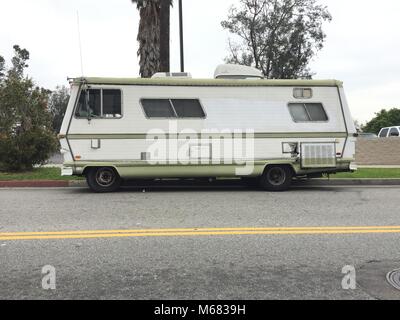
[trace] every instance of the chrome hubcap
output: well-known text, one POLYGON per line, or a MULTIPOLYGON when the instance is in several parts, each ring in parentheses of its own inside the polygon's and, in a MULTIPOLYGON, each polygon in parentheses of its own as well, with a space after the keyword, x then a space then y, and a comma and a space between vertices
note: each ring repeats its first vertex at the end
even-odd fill
POLYGON ((116 178, 114 173, 113 170, 109 169, 101 169, 100 171, 99 169, 96 175, 96 182, 103 187, 108 187, 114 184, 116 178))

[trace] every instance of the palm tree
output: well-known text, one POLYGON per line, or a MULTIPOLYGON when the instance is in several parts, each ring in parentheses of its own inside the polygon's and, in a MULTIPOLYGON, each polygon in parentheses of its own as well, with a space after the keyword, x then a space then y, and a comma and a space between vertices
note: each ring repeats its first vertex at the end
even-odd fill
POLYGON ((137 8, 140 12, 140 17, 139 30, 137 39, 139 43, 138 55, 140 58, 140 75, 145 78, 150 78, 155 72, 170 72, 169 60, 170 26, 170 7, 172 4, 172 0, 133 0, 131 1, 137 5, 137 8))

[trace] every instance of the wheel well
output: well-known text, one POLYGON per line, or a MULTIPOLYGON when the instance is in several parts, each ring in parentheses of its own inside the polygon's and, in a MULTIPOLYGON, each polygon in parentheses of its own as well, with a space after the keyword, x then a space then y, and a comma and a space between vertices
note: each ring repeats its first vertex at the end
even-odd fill
POLYGON ((85 167, 82 173, 83 176, 86 176, 89 171, 94 168, 97 168, 95 167, 85 167))
POLYGON ((86 176, 88 172, 92 169, 104 168, 108 168, 112 169, 116 172, 119 177, 120 175, 118 171, 115 167, 111 166, 88 166, 90 167, 85 167, 82 173, 83 176, 86 176))
POLYGON ((296 173, 292 165, 290 164, 282 164, 276 163, 278 164, 268 164, 264 169, 263 174, 271 167, 276 166, 285 167, 290 169, 294 178, 296 175, 296 173))

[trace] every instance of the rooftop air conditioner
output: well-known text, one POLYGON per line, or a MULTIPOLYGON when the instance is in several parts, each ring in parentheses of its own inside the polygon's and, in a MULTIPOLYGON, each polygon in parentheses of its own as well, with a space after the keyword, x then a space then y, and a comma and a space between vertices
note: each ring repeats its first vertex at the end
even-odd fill
POLYGON ((218 66, 215 71, 214 76, 215 79, 264 79, 263 73, 259 70, 255 68, 241 65, 229 64, 224 64, 218 66))

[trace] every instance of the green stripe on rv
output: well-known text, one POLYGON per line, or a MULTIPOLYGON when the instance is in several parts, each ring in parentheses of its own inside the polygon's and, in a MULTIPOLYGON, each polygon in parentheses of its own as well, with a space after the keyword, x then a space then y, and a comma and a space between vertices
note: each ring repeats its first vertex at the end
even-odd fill
MULTIPOLYGON (((75 174, 82 174, 85 168, 92 167, 112 167, 116 168, 122 178, 172 178, 170 177, 179 178, 204 177, 216 176, 217 177, 237 177, 237 168, 243 168, 247 165, 227 164, 212 165, 208 164, 191 164, 185 165, 166 163, 153 165, 145 161, 109 161, 105 162, 99 161, 78 161, 74 162, 68 162, 63 165, 66 167, 73 167, 75 174)), ((291 165, 297 174, 307 173, 320 172, 319 168, 302 169, 296 159, 271 159, 267 160, 255 160, 254 167, 250 176, 260 176, 267 165, 276 164, 286 164, 291 165)), ((353 159, 338 159, 336 169, 339 170, 347 170, 353 159)), ((336 168, 330 168, 331 171, 336 168)))
MULTIPOLYGON (((197 166, 210 167, 214 165, 229 166, 233 166, 237 167, 237 164, 206 164, 202 164, 200 160, 199 163, 177 164, 172 162, 164 161, 165 162, 160 161, 156 164, 152 164, 151 162, 144 160, 119 160, 111 161, 113 160, 105 161, 84 161, 80 160, 80 161, 69 162, 65 162, 63 165, 69 167, 74 166, 78 167, 97 166, 118 166, 122 167, 139 166, 144 166, 153 167, 157 166, 162 167, 167 167, 172 165, 182 167, 189 166, 197 166)), ((279 158, 275 159, 257 159, 252 162, 256 165, 279 164, 299 164, 298 159, 296 158, 279 158)), ((354 159, 337 159, 337 164, 342 165, 347 165, 354 161, 354 159)), ((242 162, 244 166, 246 163, 253 163, 250 161, 242 160, 238 160, 238 162, 242 162)))
POLYGON ((110 85, 126 85, 149 86, 196 86, 200 87, 204 86, 209 87, 209 86, 216 87, 297 87, 343 87, 343 82, 336 80, 250 80, 237 80, 215 79, 153 79, 131 78, 108 78, 88 77, 86 78, 79 78, 73 79, 73 83, 78 84, 84 83, 87 84, 110 85))
MULTIPOLYGON (((246 165, 228 164, 211 165, 209 164, 192 164, 184 165, 168 163, 154 165, 141 161, 117 162, 75 162, 74 165, 76 174, 81 174, 85 168, 102 166, 107 167, 114 167, 122 178, 128 179, 133 178, 137 179, 142 178, 146 179, 155 177, 160 178, 180 178, 203 177, 208 177, 212 176, 221 177, 237 177, 237 169, 246 167, 246 165)), ((253 166, 251 176, 260 176, 267 164, 279 163, 292 165, 294 160, 286 159, 282 160, 256 161, 253 166)))
MULTIPOLYGON (((238 138, 246 138, 250 136, 243 134, 236 135, 232 134, 178 134, 167 134, 163 135, 157 134, 148 134, 150 135, 142 134, 70 134, 66 137, 71 140, 86 140, 90 139, 113 140, 142 140, 165 137, 166 139, 177 138, 189 138, 198 139, 202 138, 205 139, 238 138)), ((348 138, 348 133, 332 132, 326 133, 255 133, 254 136, 255 139, 263 139, 272 138, 276 139, 297 138, 348 138)))

